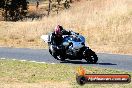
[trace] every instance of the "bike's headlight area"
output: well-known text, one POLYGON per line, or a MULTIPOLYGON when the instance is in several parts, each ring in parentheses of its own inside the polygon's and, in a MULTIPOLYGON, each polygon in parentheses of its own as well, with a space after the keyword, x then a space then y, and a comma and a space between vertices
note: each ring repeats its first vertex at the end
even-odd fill
POLYGON ((63 42, 64 47, 65 46, 68 46, 70 44, 67 42, 63 42))
POLYGON ((77 43, 73 43, 73 48, 78 49, 82 48, 84 45, 81 44, 81 42, 75 42, 77 43))

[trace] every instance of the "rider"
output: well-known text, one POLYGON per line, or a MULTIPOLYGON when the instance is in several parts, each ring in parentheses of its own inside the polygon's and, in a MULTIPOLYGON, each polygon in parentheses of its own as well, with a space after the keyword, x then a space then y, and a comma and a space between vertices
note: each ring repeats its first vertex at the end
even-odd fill
POLYGON ((54 45, 61 45, 63 40, 61 29, 59 25, 57 25, 54 30, 54 31, 51 35, 51 43, 54 45))
POLYGON ((49 44, 50 44, 58 46, 58 45, 62 45, 63 39, 63 37, 61 36, 66 35, 71 35, 75 36, 79 34, 80 33, 72 32, 74 31, 69 31, 65 30, 62 26, 58 25, 57 25, 54 30, 54 32, 52 32, 52 33, 49 37, 49 44))
POLYGON ((50 41, 51 39, 51 44, 57 45, 61 45, 63 40, 63 37, 61 36, 66 35, 72 35, 72 32, 70 31, 66 31, 62 26, 58 25, 57 25, 54 30, 54 31, 51 35, 50 41))
MULTIPOLYGON (((62 37, 63 35, 74 35, 78 33, 72 32, 72 31, 66 31, 65 29, 63 29, 63 27, 59 25, 58 25, 55 27, 54 32, 49 36, 49 40, 50 40, 49 44, 51 44, 52 45, 53 52, 55 52, 56 46, 59 46, 63 48, 63 44, 62 43, 63 43, 63 37, 62 37)), ((54 53, 53 54, 54 54, 54 53)), ((63 54, 64 54, 64 53, 63 54)))
MULTIPOLYGON (((61 29, 59 25, 57 25, 54 30, 54 31, 51 35, 50 41, 51 39, 50 43, 52 48, 51 47, 52 51, 52 55, 57 59, 58 59, 56 55, 56 53, 57 55, 56 50, 58 50, 58 48, 64 49, 62 43, 63 43, 63 39, 61 29)), ((58 58, 62 61, 66 60, 65 59, 65 57, 61 58, 58 58)), ((61 53, 62 56, 65 56, 64 53, 61 53)))

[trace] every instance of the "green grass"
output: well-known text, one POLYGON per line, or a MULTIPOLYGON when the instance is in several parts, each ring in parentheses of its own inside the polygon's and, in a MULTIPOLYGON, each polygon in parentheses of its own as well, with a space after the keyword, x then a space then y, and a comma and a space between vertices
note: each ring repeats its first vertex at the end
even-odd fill
MULTIPOLYGON (((33 83, 50 82, 48 81, 54 82, 69 81, 67 82, 75 88, 78 88, 82 87, 86 88, 90 87, 91 88, 103 88, 101 87, 110 88, 132 88, 132 83, 126 84, 87 84, 83 86, 78 85, 76 82, 75 78, 76 70, 79 66, 78 65, 74 65, 58 64, 46 64, 30 62, 25 62, 9 60, 8 59, 4 60, 0 59, 0 83, 8 83, 6 84, 15 83, 33 83)), ((122 73, 130 74, 132 77, 132 72, 128 72, 124 71, 109 69, 96 67, 90 66, 83 66, 86 71, 86 73, 93 74, 91 73, 98 74, 124 74, 122 73)))

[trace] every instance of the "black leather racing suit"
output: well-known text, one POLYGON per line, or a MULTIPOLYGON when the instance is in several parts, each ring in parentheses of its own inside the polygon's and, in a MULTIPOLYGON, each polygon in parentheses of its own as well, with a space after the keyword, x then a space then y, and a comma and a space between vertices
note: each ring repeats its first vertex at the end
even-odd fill
POLYGON ((63 37, 62 36, 58 36, 53 32, 51 35, 51 44, 53 45, 57 45, 55 46, 61 45, 63 41, 63 37))
POLYGON ((57 56, 60 55, 61 56, 60 60, 63 60, 61 61, 65 60, 65 50, 63 44, 62 46, 63 41, 63 37, 62 36, 58 36, 53 32, 51 35, 51 44, 50 42, 51 46, 49 47, 52 47, 52 54, 54 57, 54 58, 58 59, 57 56))

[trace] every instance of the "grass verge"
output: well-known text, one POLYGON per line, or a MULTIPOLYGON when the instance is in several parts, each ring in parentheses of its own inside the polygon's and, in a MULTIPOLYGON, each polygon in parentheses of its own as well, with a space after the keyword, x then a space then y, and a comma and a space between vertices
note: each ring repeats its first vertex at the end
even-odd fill
MULTIPOLYGON (((71 87, 78 88, 82 87, 87 88, 107 88, 130 88, 132 87, 132 83, 126 84, 87 84, 83 86, 79 86, 76 82, 75 77, 77 67, 79 67, 78 65, 74 65, 58 64, 46 64, 30 62, 25 62, 9 60, 4 60, 0 59, 0 87, 5 88, 9 88, 9 87, 13 88, 17 87, 18 88, 46 88, 44 87, 50 88, 48 87, 55 88, 62 88, 62 84, 63 86, 63 88, 71 87)), ((129 74, 132 76, 132 72, 128 72, 117 70, 101 68, 89 66, 83 66, 86 70, 87 73, 92 74, 92 73, 97 74, 120 74, 124 73, 129 74)))

